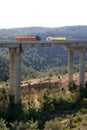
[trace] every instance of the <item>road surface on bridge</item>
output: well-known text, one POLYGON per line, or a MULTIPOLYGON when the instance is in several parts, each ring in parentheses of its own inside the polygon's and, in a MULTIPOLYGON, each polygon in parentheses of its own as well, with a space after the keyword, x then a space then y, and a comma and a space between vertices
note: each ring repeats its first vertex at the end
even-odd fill
POLYGON ((0 40, 0 47, 15 48, 19 47, 21 43, 23 47, 25 46, 36 47, 40 46, 43 47, 48 46, 46 47, 54 46, 58 46, 73 47, 87 47, 87 40, 69 40, 55 41, 48 41, 44 40, 40 41, 23 41, 9 40, 0 40))

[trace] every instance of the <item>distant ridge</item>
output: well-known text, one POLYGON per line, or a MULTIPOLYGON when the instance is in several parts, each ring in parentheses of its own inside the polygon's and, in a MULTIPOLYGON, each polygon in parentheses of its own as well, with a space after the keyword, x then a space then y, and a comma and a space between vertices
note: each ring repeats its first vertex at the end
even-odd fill
POLYGON ((87 41, 87 26, 67 26, 63 27, 56 27, 52 28, 46 27, 24 27, 20 28, 4 29, 0 29, 0 40, 10 40, 14 39, 14 41, 16 37, 19 36, 32 36, 39 35, 42 39, 46 39, 46 37, 51 36, 64 36, 68 38, 66 39, 83 39, 81 40, 86 39, 87 41))

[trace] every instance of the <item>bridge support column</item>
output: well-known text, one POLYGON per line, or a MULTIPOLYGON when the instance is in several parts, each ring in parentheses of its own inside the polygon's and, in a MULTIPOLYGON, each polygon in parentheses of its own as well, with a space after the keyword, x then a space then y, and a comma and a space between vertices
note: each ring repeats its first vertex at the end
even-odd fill
POLYGON ((9 49, 10 55, 10 101, 11 103, 15 103, 16 104, 20 102, 20 79, 21 65, 21 54, 19 48, 11 48, 9 49))
POLYGON ((80 58, 79 71, 79 81, 80 89, 84 86, 84 82, 85 74, 85 52, 86 51, 82 50, 80 52, 80 58))
POLYGON ((69 49, 68 50, 68 84, 72 82, 73 78, 73 50, 69 49))

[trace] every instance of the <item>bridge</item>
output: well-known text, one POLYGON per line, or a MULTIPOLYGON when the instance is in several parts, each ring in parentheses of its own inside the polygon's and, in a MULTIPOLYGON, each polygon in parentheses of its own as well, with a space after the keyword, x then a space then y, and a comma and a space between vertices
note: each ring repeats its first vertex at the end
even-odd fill
POLYGON ((85 73, 85 54, 87 47, 87 41, 85 40, 72 40, 56 41, 45 41, 47 40, 41 41, 22 41, 10 40, 6 40, 4 41, 0 41, 0 47, 10 48, 9 49, 9 55, 10 65, 9 69, 10 79, 10 100, 16 104, 20 102, 21 92, 20 86, 21 72, 21 58, 22 50, 25 46, 32 47, 47 47, 58 46, 62 46, 66 48, 68 52, 68 83, 72 82, 73 80, 73 55, 74 51, 79 51, 79 84, 81 89, 84 85, 85 73))

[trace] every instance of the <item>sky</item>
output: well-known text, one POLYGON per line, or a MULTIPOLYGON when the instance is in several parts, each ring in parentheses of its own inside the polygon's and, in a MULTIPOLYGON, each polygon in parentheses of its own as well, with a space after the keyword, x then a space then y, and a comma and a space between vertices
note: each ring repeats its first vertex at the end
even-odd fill
POLYGON ((48 27, 58 27, 65 26, 82 25, 87 25, 87 0, 0 0, 0 28, 10 28, 27 27, 35 26, 48 27))

